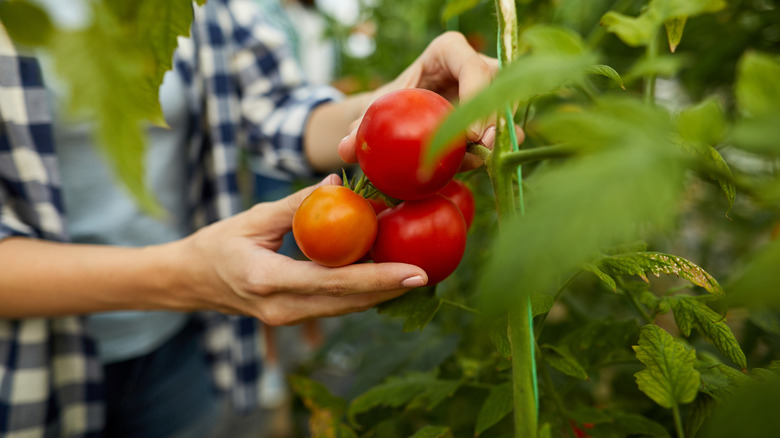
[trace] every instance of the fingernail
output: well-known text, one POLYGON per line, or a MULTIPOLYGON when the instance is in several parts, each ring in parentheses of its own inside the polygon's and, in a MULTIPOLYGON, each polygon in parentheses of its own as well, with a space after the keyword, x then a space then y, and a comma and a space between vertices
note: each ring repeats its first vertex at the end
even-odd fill
POLYGON ((402 287, 407 288, 414 288, 424 286, 425 282, 422 276, 418 275, 416 276, 410 277, 406 279, 401 282, 402 287))
POLYGON ((483 145, 487 147, 491 147, 493 144, 495 140, 496 129, 495 126, 489 126, 482 137, 480 141, 483 145))

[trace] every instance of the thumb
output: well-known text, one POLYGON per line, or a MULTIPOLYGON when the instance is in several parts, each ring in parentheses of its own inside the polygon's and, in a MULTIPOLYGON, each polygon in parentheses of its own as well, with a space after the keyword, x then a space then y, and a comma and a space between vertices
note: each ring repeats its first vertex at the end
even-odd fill
POLYGON ((284 198, 271 202, 256 205, 253 209, 261 213, 255 216, 254 221, 261 221, 267 229, 290 231, 293 217, 296 211, 301 204, 313 191, 322 186, 329 185, 337 185, 341 184, 341 178, 334 174, 330 174, 317 184, 302 189, 284 198))

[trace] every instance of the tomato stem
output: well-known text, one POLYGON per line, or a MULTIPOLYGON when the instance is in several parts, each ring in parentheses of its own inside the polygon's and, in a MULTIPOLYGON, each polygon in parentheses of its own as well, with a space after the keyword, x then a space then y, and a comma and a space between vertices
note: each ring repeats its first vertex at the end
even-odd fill
POLYGON ((470 142, 467 146, 467 152, 472 154, 476 156, 482 160, 486 162, 490 156, 491 150, 479 143, 474 142, 470 142))

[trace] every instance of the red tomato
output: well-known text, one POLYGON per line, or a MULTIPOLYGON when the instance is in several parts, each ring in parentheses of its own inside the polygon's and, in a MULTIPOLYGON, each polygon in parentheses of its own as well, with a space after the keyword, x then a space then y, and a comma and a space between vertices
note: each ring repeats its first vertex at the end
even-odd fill
POLYGON ((378 217, 379 230, 371 252, 374 262, 399 262, 412 264, 420 267, 427 273, 429 286, 442 281, 456 269, 464 253, 466 244, 466 225, 462 215, 453 202, 438 194, 425 199, 414 201, 406 201, 381 213, 378 217))
POLYGON ((333 267, 344 266, 355 262, 370 250, 377 233, 377 219, 373 209, 369 202, 348 188, 342 186, 330 185, 317 188, 301 203, 293 218, 293 234, 296 242, 303 253, 310 259, 322 265, 333 267))
POLYGON ((383 211, 389 208, 389 207, 385 201, 379 198, 368 198, 367 200, 370 204, 377 215, 383 211))
POLYGON ((458 180, 453 179, 444 187, 438 193, 450 199, 459 209, 463 215, 468 229, 470 229, 474 217, 475 209, 475 202, 473 194, 466 184, 458 180))
POLYGON ((426 198, 434 194, 448 183, 460 168, 466 152, 465 136, 453 143, 448 151, 436 164, 432 173, 421 170, 421 158, 429 146, 429 141, 442 120, 452 109, 452 105, 443 97, 431 91, 423 89, 402 89, 385 94, 374 102, 368 109, 357 131, 357 143, 356 153, 359 165, 370 181, 382 192, 394 198, 404 200, 414 200, 426 198))

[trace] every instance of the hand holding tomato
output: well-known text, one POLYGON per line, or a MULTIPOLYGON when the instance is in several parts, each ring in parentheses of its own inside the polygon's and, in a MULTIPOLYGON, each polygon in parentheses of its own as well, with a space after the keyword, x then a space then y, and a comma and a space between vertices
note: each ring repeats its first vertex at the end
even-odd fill
MULTIPOLYGON (((184 278, 183 284, 176 285, 182 310, 211 309, 254 316, 271 325, 294 324, 310 318, 337 315, 366 310, 381 302, 400 295, 410 288, 424 285, 427 281, 427 274, 418 267, 401 263, 383 263, 355 264, 339 268, 329 268, 310 261, 297 261, 276 252, 281 245, 284 234, 290 231, 294 214, 305 198, 318 187, 312 186, 278 201, 258 204, 244 212, 201 229, 187 238, 173 243, 176 261, 184 261, 185 271, 170 278, 184 278)), ((330 176, 321 185, 338 184, 338 177, 330 176)))

